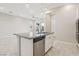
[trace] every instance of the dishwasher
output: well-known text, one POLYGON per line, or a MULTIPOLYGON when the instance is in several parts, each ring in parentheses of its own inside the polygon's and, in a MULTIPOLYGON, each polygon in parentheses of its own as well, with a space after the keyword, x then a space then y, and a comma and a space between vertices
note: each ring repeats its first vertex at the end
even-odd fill
POLYGON ((44 56, 45 54, 45 36, 41 36, 40 38, 35 38, 33 41, 33 55, 36 56, 44 56))

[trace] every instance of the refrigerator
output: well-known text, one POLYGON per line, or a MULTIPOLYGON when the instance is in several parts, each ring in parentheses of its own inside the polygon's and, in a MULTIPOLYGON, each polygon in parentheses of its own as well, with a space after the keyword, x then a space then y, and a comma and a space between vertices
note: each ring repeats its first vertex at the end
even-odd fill
POLYGON ((79 18, 76 23, 76 38, 78 45, 79 43, 79 18))

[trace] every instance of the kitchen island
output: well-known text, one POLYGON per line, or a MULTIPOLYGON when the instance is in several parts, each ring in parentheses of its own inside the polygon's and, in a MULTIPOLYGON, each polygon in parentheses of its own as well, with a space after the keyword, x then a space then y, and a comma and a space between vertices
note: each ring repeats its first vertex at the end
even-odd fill
MULTIPOLYGON (((52 33, 47 33, 48 32, 40 33, 33 36, 29 36, 29 34, 28 33, 19 33, 19 34, 13 34, 16 35, 18 37, 18 46, 20 46, 18 47, 19 56, 44 56, 46 51, 45 49, 48 47, 45 47, 46 46, 46 43, 45 43, 46 41, 45 41, 46 36, 49 36, 50 34, 53 34, 53 32, 52 33)), ((48 44, 47 44, 48 45, 48 44)), ((49 48, 49 47, 48 48, 49 48)))

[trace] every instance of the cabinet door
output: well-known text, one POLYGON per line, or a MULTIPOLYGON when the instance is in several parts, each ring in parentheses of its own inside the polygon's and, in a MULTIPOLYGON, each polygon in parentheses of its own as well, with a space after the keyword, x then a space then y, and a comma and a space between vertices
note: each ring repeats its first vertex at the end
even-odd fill
POLYGON ((52 46, 52 39, 51 35, 47 35, 45 39, 45 52, 47 52, 49 48, 53 47, 52 46))

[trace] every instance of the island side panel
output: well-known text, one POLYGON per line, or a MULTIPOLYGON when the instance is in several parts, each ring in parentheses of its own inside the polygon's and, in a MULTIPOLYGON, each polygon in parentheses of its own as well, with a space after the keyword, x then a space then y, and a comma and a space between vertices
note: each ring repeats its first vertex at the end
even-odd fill
POLYGON ((21 38, 21 56, 33 56, 33 39, 21 38))

